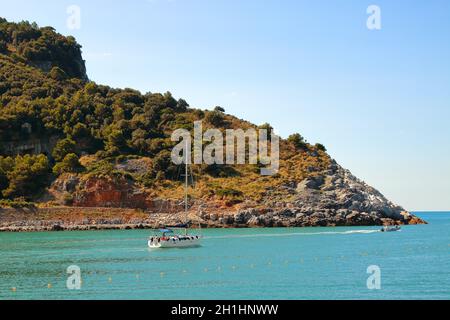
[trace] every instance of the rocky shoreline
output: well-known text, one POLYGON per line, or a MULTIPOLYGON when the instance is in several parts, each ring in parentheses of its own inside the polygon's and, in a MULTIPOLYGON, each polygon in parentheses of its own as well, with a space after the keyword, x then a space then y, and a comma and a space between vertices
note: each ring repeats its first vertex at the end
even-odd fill
MULTIPOLYGON (((6 209, 0 209, 0 232, 32 232, 65 231, 119 230, 148 229, 156 229, 179 223, 183 217, 184 213, 168 214, 146 213, 138 210, 110 208, 76 208, 68 207, 66 208, 36 209, 32 214, 28 212, 28 219, 23 219, 24 210, 6 209), (78 211, 78 219, 69 214, 78 211), (57 218, 46 218, 49 212, 57 218), (105 212, 110 217, 105 217, 105 212), (13 218, 18 215, 17 219, 13 218)), ((342 212, 332 218, 327 218, 321 213, 304 214, 289 210, 264 212, 264 210, 251 209, 220 215, 213 213, 204 213, 198 214, 193 212, 189 213, 189 221, 192 228, 259 228, 282 227, 319 227, 342 226, 368 226, 424 224, 426 222, 406 212, 402 213, 402 219, 396 220, 389 218, 381 218, 368 214, 363 214, 356 212, 351 212, 346 215, 342 212)))

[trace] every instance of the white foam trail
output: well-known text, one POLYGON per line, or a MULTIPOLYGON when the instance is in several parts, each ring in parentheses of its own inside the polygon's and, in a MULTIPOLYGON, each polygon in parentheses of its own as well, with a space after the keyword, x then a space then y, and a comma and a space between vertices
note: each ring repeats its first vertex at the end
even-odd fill
POLYGON ((238 235, 215 236, 207 236, 203 239, 218 239, 241 238, 247 238, 270 237, 279 237, 300 236, 323 235, 333 235, 364 234, 368 234, 380 232, 379 230, 349 230, 351 231, 333 232, 334 231, 325 232, 301 233, 289 233, 267 234, 260 234, 238 235))
POLYGON ((352 231, 347 231, 342 234, 351 234, 355 233, 368 234, 373 233, 380 232, 380 230, 356 230, 352 231))

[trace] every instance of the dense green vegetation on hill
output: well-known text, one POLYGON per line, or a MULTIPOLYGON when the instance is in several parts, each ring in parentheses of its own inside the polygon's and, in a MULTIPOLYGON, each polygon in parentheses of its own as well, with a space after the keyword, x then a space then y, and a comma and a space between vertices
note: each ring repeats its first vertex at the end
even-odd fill
MULTIPOLYGON (((177 169, 170 161, 170 150, 174 143, 170 141, 170 135, 175 128, 193 129, 193 121, 204 120, 205 126, 225 128, 246 128, 255 126, 224 113, 224 109, 218 106, 212 111, 193 109, 182 99, 176 99, 169 93, 141 93, 132 89, 115 89, 89 81, 81 55, 81 47, 73 37, 65 37, 57 33, 50 27, 39 28, 36 24, 26 22, 12 23, 0 18, 0 198, 14 199, 21 198, 32 200, 39 197, 52 180, 65 173, 114 175, 127 173, 116 169, 116 165, 127 159, 145 157, 151 159, 151 170, 144 174, 126 176, 145 186, 161 186, 163 181, 178 180, 177 169), (6 146, 44 140, 56 136, 57 142, 51 151, 41 154, 23 155, 9 151, 6 146), (88 155, 97 159, 86 164, 79 159, 88 155)), ((328 159, 323 146, 311 146, 299 135, 295 135, 283 142, 282 158, 289 161, 303 151, 319 152, 319 156, 310 157, 307 153, 301 158, 303 162, 286 166, 304 175, 308 166, 322 164, 328 159)), ((253 180, 254 169, 249 168, 233 170, 228 167, 200 166, 201 173, 219 179, 230 177, 253 180)), ((208 180, 207 186, 218 195, 236 197, 242 197, 245 191, 225 188, 223 181, 212 182, 208 180)))
POLYGON ((86 78, 85 66, 81 56, 81 47, 72 36, 65 37, 60 34, 56 33, 54 29, 50 27, 39 28, 35 23, 22 22, 18 23, 10 23, 0 17, 0 52, 13 55, 17 59, 36 66, 41 66, 50 72, 51 76, 56 78, 67 77, 86 78))

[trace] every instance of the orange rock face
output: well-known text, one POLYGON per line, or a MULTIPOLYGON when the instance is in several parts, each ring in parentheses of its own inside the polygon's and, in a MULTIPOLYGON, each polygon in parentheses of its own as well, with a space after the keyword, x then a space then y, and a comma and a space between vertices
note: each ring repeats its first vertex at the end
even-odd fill
POLYGON ((131 208, 140 208, 144 209, 152 206, 152 202, 148 199, 148 194, 144 191, 140 190, 135 187, 133 183, 124 179, 119 179, 117 182, 107 178, 90 178, 81 183, 80 187, 75 195, 73 205, 79 207, 108 207, 131 208))

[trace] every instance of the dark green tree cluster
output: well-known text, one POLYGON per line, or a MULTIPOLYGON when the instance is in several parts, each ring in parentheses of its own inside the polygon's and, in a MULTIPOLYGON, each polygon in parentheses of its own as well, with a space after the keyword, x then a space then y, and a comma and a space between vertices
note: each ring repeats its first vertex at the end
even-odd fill
POLYGON ((4 157, 0 156, 0 198, 7 198, 12 199, 20 197, 31 199, 38 193, 43 191, 50 181, 51 173, 51 167, 48 158, 44 155, 30 156, 32 155, 26 155, 22 156, 18 156, 14 158, 10 157, 4 157))
POLYGON ((206 122, 207 122, 213 126, 215 127, 219 127, 223 125, 225 120, 225 118, 223 112, 220 110, 216 109, 212 111, 207 113, 205 117, 206 122))
POLYGON ((72 36, 66 37, 60 34, 56 33, 54 29, 50 27, 38 27, 36 23, 31 23, 24 21, 17 23, 12 23, 8 22, 4 19, 0 18, 0 53, 10 53, 16 57, 23 60, 32 65, 40 67, 49 71, 52 67, 56 67, 65 74, 70 77, 79 78, 86 78, 85 64, 81 55, 81 47, 72 36))
POLYGON ((302 137, 299 133, 295 133, 295 134, 290 135, 287 140, 297 149, 301 150, 302 149, 306 149, 307 147, 307 143, 303 136, 302 137))

